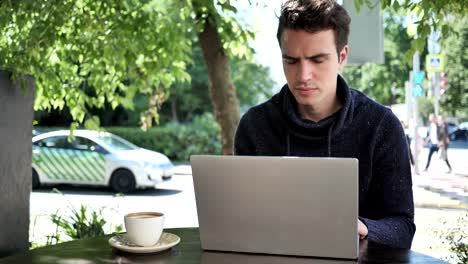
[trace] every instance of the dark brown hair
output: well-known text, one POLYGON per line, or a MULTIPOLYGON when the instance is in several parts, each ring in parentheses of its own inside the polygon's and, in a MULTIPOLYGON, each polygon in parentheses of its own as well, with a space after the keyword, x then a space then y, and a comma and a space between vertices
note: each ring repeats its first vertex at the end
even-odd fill
POLYGON ((281 9, 281 14, 279 18, 279 23, 277 33, 277 38, 281 47, 281 34, 285 29, 302 30, 312 33, 330 29, 334 30, 335 42, 338 54, 348 42, 349 28, 351 20, 346 10, 334 0, 286 0, 281 9))

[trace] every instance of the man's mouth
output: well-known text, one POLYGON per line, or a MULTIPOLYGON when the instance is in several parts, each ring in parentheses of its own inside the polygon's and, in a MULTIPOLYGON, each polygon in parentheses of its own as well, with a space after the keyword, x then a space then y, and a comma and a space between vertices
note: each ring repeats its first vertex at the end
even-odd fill
POLYGON ((318 92, 319 90, 319 88, 307 87, 296 87, 295 89, 298 93, 300 95, 305 96, 314 94, 318 92))

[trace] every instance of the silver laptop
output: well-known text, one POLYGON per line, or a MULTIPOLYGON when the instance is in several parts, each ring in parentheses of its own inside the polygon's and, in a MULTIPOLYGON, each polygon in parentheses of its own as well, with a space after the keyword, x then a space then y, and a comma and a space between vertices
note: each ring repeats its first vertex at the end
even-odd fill
POLYGON ((287 255, 351 259, 357 259, 359 242, 357 230, 358 208, 358 160, 349 158, 317 158, 242 156, 223 156, 193 155, 191 161, 202 249, 211 250, 287 255))

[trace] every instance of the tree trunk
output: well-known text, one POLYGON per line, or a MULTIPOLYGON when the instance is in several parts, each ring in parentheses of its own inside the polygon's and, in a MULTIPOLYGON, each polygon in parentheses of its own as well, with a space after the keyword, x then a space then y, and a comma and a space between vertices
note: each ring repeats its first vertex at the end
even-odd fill
POLYGON ((205 62, 207 66, 210 84, 210 91, 213 104, 215 117, 221 128, 222 151, 226 155, 233 155, 234 136, 240 117, 239 105, 235 88, 230 75, 230 67, 228 62, 228 58, 223 49, 221 39, 216 27, 210 19, 206 19, 203 30, 198 35, 205 62))
POLYGON ((10 80, 10 73, 2 70, 0 70, 0 176, 0 200, 2 204, 0 207, 0 225, 1 229, 0 238, 0 258, 9 255, 27 251, 29 247, 29 237, 28 233, 29 227, 30 198, 32 175, 32 146, 31 142, 33 123, 33 107, 35 87, 34 79, 30 76, 26 77, 26 82, 24 88, 21 84, 21 80, 15 83, 10 80))
POLYGON ((178 121, 177 108, 177 100, 176 98, 178 97, 173 97, 171 101, 171 107, 172 121, 178 122, 179 120, 178 121))

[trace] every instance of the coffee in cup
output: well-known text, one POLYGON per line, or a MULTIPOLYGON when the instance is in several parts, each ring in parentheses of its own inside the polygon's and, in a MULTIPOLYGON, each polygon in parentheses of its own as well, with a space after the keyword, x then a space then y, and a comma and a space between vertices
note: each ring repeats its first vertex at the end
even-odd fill
POLYGON ((157 212, 138 212, 134 213, 131 213, 124 216, 124 222, 127 234, 127 238, 130 243, 140 246, 152 246, 156 244, 159 240, 161 236, 163 230, 164 218, 164 214, 157 212))

